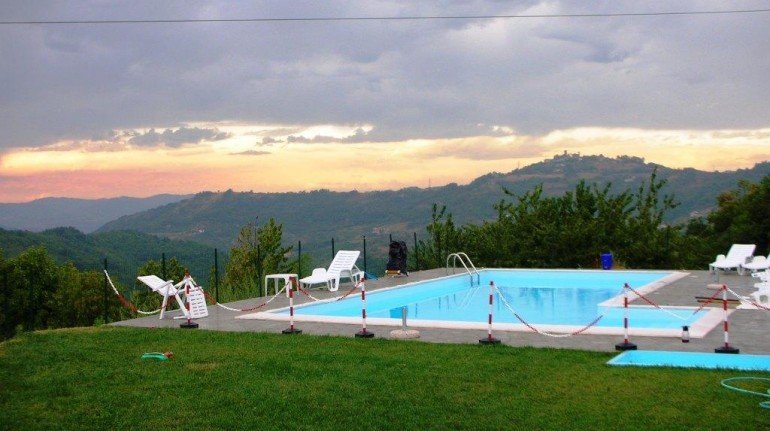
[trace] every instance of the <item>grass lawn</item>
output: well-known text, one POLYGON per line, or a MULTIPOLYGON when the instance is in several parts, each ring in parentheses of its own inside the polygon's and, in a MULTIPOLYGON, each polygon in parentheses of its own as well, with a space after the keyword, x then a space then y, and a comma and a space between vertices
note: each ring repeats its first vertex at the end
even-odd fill
POLYGON ((724 378, 744 375, 769 376, 765 373, 606 366, 612 354, 566 350, 470 345, 431 344, 419 342, 270 334, 102 327, 35 332, 0 344, 0 429, 5 430, 167 430, 320 430, 550 429, 559 430, 733 430, 770 429, 770 411, 757 406, 762 399, 726 390, 718 384, 724 378), (176 354, 171 362, 140 361, 141 353, 169 350, 176 354))

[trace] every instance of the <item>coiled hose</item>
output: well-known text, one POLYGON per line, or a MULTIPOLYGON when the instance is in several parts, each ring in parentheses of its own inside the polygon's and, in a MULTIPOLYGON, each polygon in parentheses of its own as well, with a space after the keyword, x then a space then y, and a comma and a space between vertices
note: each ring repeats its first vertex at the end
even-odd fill
MULTIPOLYGON (((753 391, 733 386, 729 383, 741 381, 761 381, 770 382, 770 378, 754 377, 731 377, 733 378, 728 378, 721 381, 721 385, 726 388, 737 392, 752 395, 756 395, 770 398, 770 389, 768 389, 767 393, 753 391)), ((770 399, 759 403, 760 407, 767 409, 770 409, 770 399)))

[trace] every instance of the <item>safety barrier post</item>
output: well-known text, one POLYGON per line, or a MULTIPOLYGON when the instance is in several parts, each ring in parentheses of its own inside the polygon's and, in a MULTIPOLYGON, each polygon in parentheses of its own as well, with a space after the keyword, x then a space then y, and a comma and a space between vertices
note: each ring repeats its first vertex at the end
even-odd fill
POLYGON ((739 349, 729 345, 729 333, 728 312, 727 289, 727 285, 722 285, 721 289, 723 294, 722 303, 723 301, 723 319, 724 341, 724 345, 719 347, 715 349, 715 353, 737 354, 739 353, 739 349))
POLYGON ((299 334, 303 332, 296 328, 294 324, 294 307, 293 303, 294 295, 294 286, 297 280, 293 277, 289 277, 289 282, 288 290, 289 296, 289 317, 290 326, 282 331, 283 334, 299 334))
POLYGON ((493 296, 495 288, 493 281, 490 281, 489 302, 488 324, 487 337, 479 339, 479 343, 484 345, 497 344, 501 342, 499 339, 493 337, 492 332, 493 310, 493 296))
POLYGON ((419 256, 417 244, 418 244, 417 240, 417 236, 416 232, 413 232, 414 245, 415 265, 415 269, 413 270, 419 271, 420 269, 419 260, 419 256))
POLYGON ((628 296, 628 291, 630 287, 626 282, 623 287, 624 295, 624 315, 623 319, 624 329, 624 341, 615 345, 615 349, 619 351, 633 350, 637 350, 637 345, 633 343, 629 342, 629 329, 628 331, 629 323, 628 296))
POLYGON ((355 336, 357 338, 370 338, 374 337, 374 333, 367 330, 366 321, 366 291, 365 282, 366 278, 365 274, 359 283, 361 287, 362 314, 362 330, 356 333, 355 336))
POLYGON ((187 318, 185 323, 180 323, 180 328, 191 329, 195 329, 199 327, 198 323, 192 322, 191 317, 190 294, 190 286, 191 284, 189 272, 185 272, 185 304, 186 316, 187 318))

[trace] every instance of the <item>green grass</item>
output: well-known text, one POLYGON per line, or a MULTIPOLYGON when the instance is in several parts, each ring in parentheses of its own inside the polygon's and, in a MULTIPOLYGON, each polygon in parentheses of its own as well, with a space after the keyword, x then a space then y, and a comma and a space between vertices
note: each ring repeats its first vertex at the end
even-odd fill
POLYGON ((738 372, 655 368, 612 367, 605 365, 611 354, 564 350, 467 345, 270 334, 100 327, 37 332, 22 335, 0 345, 0 430, 60 430, 90 429, 183 430, 335 430, 540 429, 573 430, 614 429, 651 430, 769 429, 770 411, 757 407, 762 399, 728 391, 718 384, 722 378, 750 374, 738 372), (172 350, 176 355, 171 362, 140 361, 143 352, 172 350))

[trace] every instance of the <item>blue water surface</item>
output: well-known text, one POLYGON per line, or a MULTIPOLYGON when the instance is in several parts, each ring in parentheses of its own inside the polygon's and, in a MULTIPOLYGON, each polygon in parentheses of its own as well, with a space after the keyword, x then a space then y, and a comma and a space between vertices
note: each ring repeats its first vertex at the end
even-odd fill
MULTIPOLYGON (((367 293, 367 317, 400 318, 402 307, 406 307, 408 319, 466 322, 487 322, 489 308, 490 281, 498 288, 493 295, 493 319, 499 323, 520 323, 514 312, 528 323, 579 326, 585 326, 601 316, 597 326, 622 327, 623 309, 618 307, 602 307, 597 305, 620 294, 625 282, 636 289, 668 276, 671 272, 599 271, 580 271, 482 270, 479 284, 467 274, 415 283, 389 290, 367 293)), ((652 308, 630 308, 630 326, 638 328, 680 328, 700 318, 704 312, 693 314, 692 310, 684 308, 668 309, 668 313, 652 308)), ((314 304, 295 308, 295 314, 346 317, 357 317, 361 315, 360 297, 352 295, 344 300, 314 304)))

